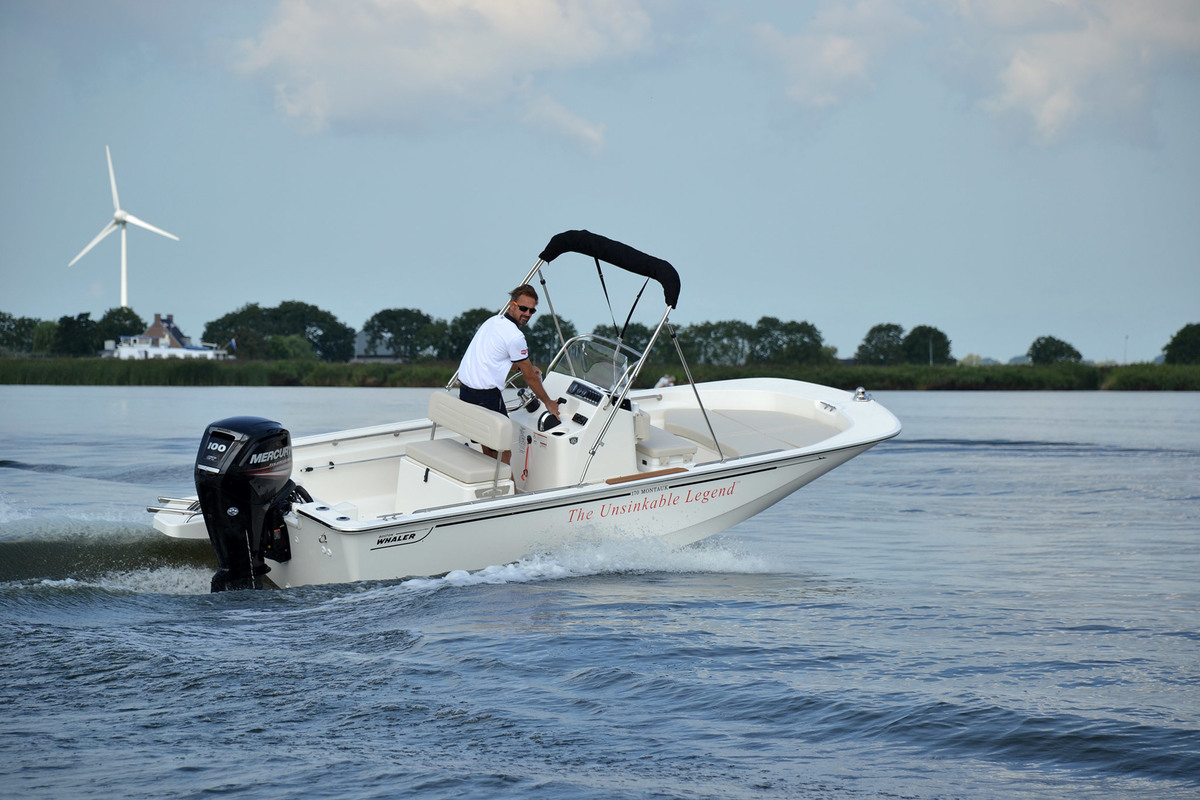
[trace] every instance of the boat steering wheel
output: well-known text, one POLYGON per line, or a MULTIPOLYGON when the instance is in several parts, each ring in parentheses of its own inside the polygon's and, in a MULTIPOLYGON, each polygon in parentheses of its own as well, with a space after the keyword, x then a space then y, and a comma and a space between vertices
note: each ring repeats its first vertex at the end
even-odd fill
POLYGON ((514 400, 505 399, 505 408, 510 414, 523 409, 530 413, 534 413, 541 407, 541 403, 529 388, 522 387, 517 390, 514 400))

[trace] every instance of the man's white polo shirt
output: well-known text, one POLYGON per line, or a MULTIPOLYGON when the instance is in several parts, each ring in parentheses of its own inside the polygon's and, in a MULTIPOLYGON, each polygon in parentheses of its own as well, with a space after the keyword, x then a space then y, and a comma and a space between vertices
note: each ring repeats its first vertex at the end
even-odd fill
POLYGON ((475 389, 503 388, 513 364, 528 358, 528 348, 524 334, 513 320, 501 313, 485 321, 478 329, 460 363, 459 372, 459 382, 475 389))

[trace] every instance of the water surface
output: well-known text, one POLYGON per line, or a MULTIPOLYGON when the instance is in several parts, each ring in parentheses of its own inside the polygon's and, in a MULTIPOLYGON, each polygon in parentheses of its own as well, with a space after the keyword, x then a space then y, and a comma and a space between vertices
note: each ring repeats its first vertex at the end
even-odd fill
POLYGON ((904 422, 904 432, 728 533, 677 552, 651 542, 572 546, 481 571, 438 578, 208 595, 213 562, 205 544, 170 541, 152 530, 143 508, 159 494, 190 493, 192 459, 204 426, 221 417, 248 413, 278 419, 298 435, 423 415, 427 389, 0 387, 0 787, 12 797, 399 797, 690 798, 1195 797, 1200 791, 1200 478, 1200 396, 1191 394, 1049 393, 876 393, 904 422))

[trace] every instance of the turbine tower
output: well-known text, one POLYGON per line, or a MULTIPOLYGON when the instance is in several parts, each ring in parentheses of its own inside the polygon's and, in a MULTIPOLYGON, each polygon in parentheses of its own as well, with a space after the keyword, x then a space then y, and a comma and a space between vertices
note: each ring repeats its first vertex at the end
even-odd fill
POLYGON ((130 223, 179 242, 178 237, 154 226, 121 209, 119 201, 110 151, 107 145, 106 149, 114 209, 113 217, 96 237, 69 263, 68 267, 72 266, 105 237, 119 228, 121 232, 121 307, 128 307, 127 296, 127 260, 126 225, 130 223))

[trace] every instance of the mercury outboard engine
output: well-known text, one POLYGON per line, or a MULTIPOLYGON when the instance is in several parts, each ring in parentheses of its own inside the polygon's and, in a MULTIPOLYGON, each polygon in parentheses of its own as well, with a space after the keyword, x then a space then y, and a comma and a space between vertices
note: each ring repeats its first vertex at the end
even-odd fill
POLYGON ((225 419, 209 425, 202 439, 195 465, 195 483, 208 534, 218 561, 218 570, 212 579, 211 591, 264 588, 262 576, 271 569, 264 562, 264 556, 281 563, 290 559, 287 530, 282 517, 290 508, 294 495, 308 495, 290 479, 293 465, 289 432, 276 422, 261 418, 244 416, 225 419))

